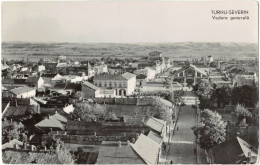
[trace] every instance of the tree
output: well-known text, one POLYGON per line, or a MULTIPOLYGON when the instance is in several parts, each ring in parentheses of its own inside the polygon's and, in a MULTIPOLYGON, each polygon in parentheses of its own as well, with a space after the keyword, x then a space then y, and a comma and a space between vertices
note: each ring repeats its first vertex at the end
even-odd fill
POLYGON ((197 143, 201 146, 200 147, 204 149, 207 156, 207 161, 208 159, 209 163, 214 163, 213 160, 211 152, 211 148, 225 141, 226 137, 226 122, 223 121, 221 115, 220 115, 216 112, 212 112, 211 110, 207 109, 206 109, 201 112, 201 122, 199 126, 197 127, 192 127, 192 128, 197 139, 197 143))
POLYGON ((252 117, 252 113, 247 110, 243 105, 239 104, 237 104, 235 110, 235 112, 238 120, 237 124, 239 125, 244 124, 246 123, 242 123, 243 120, 248 118, 252 117))
POLYGON ((218 107, 226 105, 230 103, 231 91, 231 89, 229 87, 223 86, 222 87, 214 89, 212 92, 211 96, 211 100, 212 102, 217 101, 217 103, 218 107))
POLYGON ((156 117, 163 120, 167 122, 167 124, 172 123, 172 111, 168 108, 167 108, 163 105, 159 99, 155 99, 153 103, 153 104, 158 111, 158 113, 154 116, 156 117))
POLYGON ((242 104, 246 107, 254 107, 257 101, 258 101, 258 97, 257 88, 255 87, 250 86, 246 85, 242 85, 244 86, 235 87, 232 89, 231 96, 231 101, 233 105, 242 104))
POLYGON ((24 133, 24 127, 16 122, 11 122, 7 120, 4 120, 2 123, 2 143, 5 143, 9 141, 9 140, 18 139, 16 140, 21 140, 21 141, 23 140, 21 134, 23 131, 24 133))
POLYGON ((204 96, 209 97, 210 94, 213 89, 213 87, 211 85, 210 81, 206 79, 202 79, 204 80, 201 80, 198 86, 197 94, 200 96, 204 96))
POLYGON ((86 103, 84 104, 76 105, 74 112, 69 115, 69 119, 74 120, 82 119, 80 120, 84 121, 98 121, 103 120, 106 113, 106 109, 105 106, 101 105, 96 105, 92 106, 86 103))

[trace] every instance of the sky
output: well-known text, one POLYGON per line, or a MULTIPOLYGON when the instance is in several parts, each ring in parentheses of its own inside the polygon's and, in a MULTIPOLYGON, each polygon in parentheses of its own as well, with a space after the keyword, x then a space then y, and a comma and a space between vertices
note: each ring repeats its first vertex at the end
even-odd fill
POLYGON ((52 2, 48 1, 42 2, 2 2, 2 31, 1 29, 2 41, 18 41, 41 42, 79 42, 102 43, 127 43, 146 42, 150 43, 169 42, 229 42, 258 43, 258 7, 256 2, 250 1, 238 1, 198 2, 184 1, 180 2, 160 1, 120 1, 107 2, 105 1, 85 1, 71 2, 67 1, 52 2), (211 10, 249 10, 249 20, 213 20, 211 10))

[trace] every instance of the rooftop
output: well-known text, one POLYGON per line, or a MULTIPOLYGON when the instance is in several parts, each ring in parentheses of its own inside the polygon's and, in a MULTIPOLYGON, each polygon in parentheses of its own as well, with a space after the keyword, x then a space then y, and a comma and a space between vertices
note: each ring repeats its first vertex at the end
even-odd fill
POLYGON ((28 92, 36 90, 33 88, 29 88, 31 87, 23 86, 25 87, 20 87, 10 90, 10 92, 14 93, 16 95, 22 94, 28 92))
POLYGON ((137 154, 131 146, 130 144, 127 144, 127 142, 121 142, 121 147, 118 146, 118 142, 109 142, 106 141, 102 142, 96 164, 145 164, 144 160, 137 154))

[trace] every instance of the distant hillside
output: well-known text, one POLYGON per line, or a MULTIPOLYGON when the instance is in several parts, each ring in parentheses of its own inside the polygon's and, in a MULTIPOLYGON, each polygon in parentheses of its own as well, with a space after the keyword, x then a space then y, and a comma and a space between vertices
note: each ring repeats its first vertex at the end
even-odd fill
POLYGON ((25 57, 30 54, 32 58, 37 58, 55 56, 59 54, 71 57, 72 58, 85 58, 104 57, 108 56, 113 57, 134 57, 147 56, 148 53, 155 50, 160 51, 164 54, 164 56, 172 58, 176 57, 180 57, 189 58, 194 57, 198 58, 203 57, 210 55, 214 56, 215 58, 222 57, 232 58, 241 57, 258 57, 258 44, 240 43, 199 43, 195 42, 173 43, 138 43, 134 44, 116 43, 36 43, 14 42, 6 42, 2 44, 2 57, 9 58, 18 58, 25 57))

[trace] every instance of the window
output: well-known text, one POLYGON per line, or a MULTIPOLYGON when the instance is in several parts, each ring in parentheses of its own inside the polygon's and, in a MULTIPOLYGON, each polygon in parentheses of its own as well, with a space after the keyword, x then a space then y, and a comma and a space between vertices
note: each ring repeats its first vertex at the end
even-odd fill
POLYGON ((112 87, 112 82, 109 82, 109 87, 112 87))
POLYGON ((179 75, 179 77, 183 77, 183 73, 182 71, 179 75))
POLYGON ((95 83, 95 86, 97 86, 97 83, 95 83))
POLYGON ((115 81, 114 83, 114 87, 117 87, 117 83, 115 81))
POLYGON ((105 87, 107 87, 107 83, 105 81, 104 86, 105 87))
POLYGON ((127 83, 125 81, 124 83, 124 87, 127 87, 127 83))
POLYGON ((120 82, 119 85, 120 89, 122 86, 120 82))
POLYGON ((103 86, 101 85, 103 84, 99 83, 99 87, 103 86))

